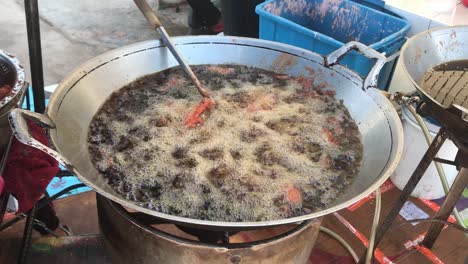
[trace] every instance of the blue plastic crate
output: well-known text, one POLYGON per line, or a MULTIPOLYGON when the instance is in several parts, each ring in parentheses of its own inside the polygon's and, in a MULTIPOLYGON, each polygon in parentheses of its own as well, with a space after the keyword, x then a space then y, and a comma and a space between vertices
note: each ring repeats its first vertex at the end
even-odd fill
MULTIPOLYGON (((256 12, 259 16, 259 37, 263 39, 281 42, 310 50, 320 54, 326 55, 350 41, 359 41, 380 52, 385 52, 389 56, 400 50, 406 40, 405 36, 410 27, 409 23, 405 20, 347 0, 271 0, 256 6, 256 12)), ((344 58, 341 63, 354 70, 363 76, 367 75, 373 64, 371 60, 355 52, 344 58)), ((396 63, 396 59, 386 64, 379 75, 379 87, 383 89, 387 88, 396 63)))

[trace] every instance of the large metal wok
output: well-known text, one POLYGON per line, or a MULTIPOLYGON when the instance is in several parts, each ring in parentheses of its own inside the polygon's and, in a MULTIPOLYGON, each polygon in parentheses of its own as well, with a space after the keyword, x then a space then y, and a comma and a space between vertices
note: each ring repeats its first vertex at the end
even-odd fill
POLYGON ((316 83, 327 83, 336 90, 338 98, 343 100, 351 115, 356 120, 363 138, 364 152, 361 171, 354 182, 339 199, 323 210, 298 217, 272 221, 252 222, 218 222, 193 219, 164 214, 141 207, 134 203, 124 199, 111 188, 93 166, 87 148, 88 127, 93 116, 109 96, 118 89, 140 77, 178 65, 168 49, 159 41, 148 41, 128 46, 108 52, 87 62, 65 78, 60 84, 50 99, 48 107, 44 115, 21 110, 13 110, 10 121, 17 138, 24 143, 45 151, 62 163, 82 181, 107 198, 127 207, 174 223, 208 229, 234 230, 265 227, 297 222, 322 216, 344 208, 367 196, 385 181, 395 169, 401 154, 403 143, 403 133, 399 117, 389 101, 377 89, 369 88, 375 86, 378 72, 385 62, 385 58, 380 54, 357 42, 349 43, 325 58, 315 53, 288 45, 263 40, 231 37, 180 37, 173 40, 190 64, 237 64, 257 67, 295 76, 314 74, 316 83), (338 64, 340 58, 353 49, 358 49, 367 56, 376 59, 377 63, 365 80, 354 72, 338 64), (52 144, 56 150, 45 147, 31 137, 27 129, 25 118, 36 120, 48 126, 52 144))

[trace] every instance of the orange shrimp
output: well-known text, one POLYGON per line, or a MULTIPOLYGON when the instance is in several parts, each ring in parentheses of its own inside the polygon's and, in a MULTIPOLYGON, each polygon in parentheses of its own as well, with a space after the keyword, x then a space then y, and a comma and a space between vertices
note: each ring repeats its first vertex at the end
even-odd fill
POLYGON ((191 128, 195 127, 199 124, 203 124, 203 120, 201 119, 201 115, 205 112, 210 110, 214 105, 214 103, 213 99, 209 98, 203 98, 194 110, 191 111, 188 115, 185 120, 185 123, 186 127, 191 128))
POLYGON ((298 188, 293 186, 286 189, 287 193, 287 199, 289 202, 296 203, 300 203, 302 200, 302 196, 301 192, 298 188))

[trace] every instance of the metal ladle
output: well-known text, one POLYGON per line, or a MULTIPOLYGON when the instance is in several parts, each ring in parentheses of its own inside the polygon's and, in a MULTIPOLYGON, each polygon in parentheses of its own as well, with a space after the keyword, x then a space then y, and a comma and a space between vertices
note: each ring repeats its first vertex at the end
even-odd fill
POLYGON ((135 3, 146 18, 155 29, 160 35, 164 42, 167 46, 172 54, 176 59, 180 65, 195 85, 198 91, 203 97, 210 98, 210 92, 205 89, 200 82, 191 69, 187 63, 181 55, 175 46, 170 37, 146 0, 134 0, 135 3))

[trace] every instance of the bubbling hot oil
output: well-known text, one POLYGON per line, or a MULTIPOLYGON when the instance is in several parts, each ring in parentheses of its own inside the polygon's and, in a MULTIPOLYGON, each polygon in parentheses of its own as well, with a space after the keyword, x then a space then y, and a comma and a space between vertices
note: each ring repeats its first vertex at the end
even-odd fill
POLYGON ((214 66, 193 66, 196 74, 212 92, 216 105, 209 117, 205 115, 203 125, 190 130, 184 126, 184 119, 199 101, 200 97, 178 67, 144 77, 115 92, 105 103, 94 117, 89 130, 89 150, 95 167, 107 180, 111 187, 125 198, 150 209, 169 214, 212 221, 256 221, 271 220, 307 214, 327 206, 349 185, 359 169, 362 151, 358 128, 343 105, 334 98, 333 90, 313 87, 312 80, 301 78, 291 78, 260 69, 232 65, 214 66))

